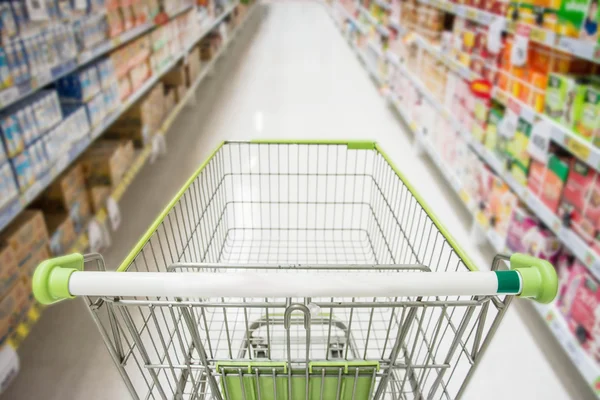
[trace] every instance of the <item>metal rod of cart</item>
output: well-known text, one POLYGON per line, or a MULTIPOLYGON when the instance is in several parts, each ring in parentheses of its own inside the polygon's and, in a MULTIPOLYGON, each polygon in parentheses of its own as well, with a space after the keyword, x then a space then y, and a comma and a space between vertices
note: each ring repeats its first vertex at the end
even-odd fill
POLYGON ((520 254, 496 257, 489 272, 477 269, 378 145, 368 141, 257 141, 221 143, 169 204, 116 271, 107 270, 100 254, 70 255, 45 261, 37 269, 32 283, 37 300, 45 304, 83 295, 129 393, 133 399, 324 400, 409 399, 460 399, 514 296, 527 297, 548 304, 557 292, 557 275, 549 262, 520 254))

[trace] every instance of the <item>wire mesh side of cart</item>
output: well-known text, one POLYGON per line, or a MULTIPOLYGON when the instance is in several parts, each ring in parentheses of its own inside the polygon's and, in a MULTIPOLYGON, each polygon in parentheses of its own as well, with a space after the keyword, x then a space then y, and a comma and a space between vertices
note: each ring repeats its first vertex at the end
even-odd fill
MULTIPOLYGON (((91 312, 132 398, 236 399, 383 399, 458 398, 510 301, 511 297, 461 297, 333 298, 87 298, 91 312)), ((446 235, 380 149, 366 143, 299 144, 230 142, 222 145, 198 171, 150 229, 121 267, 122 272, 151 271, 169 272, 210 270, 229 274, 239 270, 272 269, 291 275, 317 269, 325 279, 335 279, 335 274, 369 271, 399 279, 404 271, 469 271, 467 266, 446 235)), ((104 269, 101 259, 89 258, 85 269, 104 269)))

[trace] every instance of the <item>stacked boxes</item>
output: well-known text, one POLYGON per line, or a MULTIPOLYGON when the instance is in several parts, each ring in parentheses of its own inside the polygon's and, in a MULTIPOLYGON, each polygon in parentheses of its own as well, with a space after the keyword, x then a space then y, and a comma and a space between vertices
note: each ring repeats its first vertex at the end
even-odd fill
MULTIPOLYGON (((48 212, 61 215, 68 214, 72 222, 74 233, 81 233, 85 228, 87 222, 91 216, 91 208, 86 190, 83 166, 78 163, 54 181, 52 185, 45 191, 39 204, 48 212)), ((64 253, 54 253, 58 255, 64 253)))
POLYGON ((90 187, 97 186, 110 186, 114 188, 120 181, 126 171, 133 161, 134 156, 133 143, 131 140, 100 140, 93 145, 82 157, 82 163, 86 180, 90 187))
POLYGON ((106 137, 119 139, 119 138, 132 140, 136 146, 141 147, 149 143, 152 137, 159 128, 163 119, 165 106, 164 97, 164 87, 162 82, 159 82, 150 92, 147 96, 131 107, 105 134, 106 137))
POLYGON ((0 246, 10 248, 19 270, 21 276, 27 277, 31 277, 34 269, 41 260, 48 258, 48 233, 42 212, 37 210, 24 210, 17 218, 2 234, 0 238, 0 246))

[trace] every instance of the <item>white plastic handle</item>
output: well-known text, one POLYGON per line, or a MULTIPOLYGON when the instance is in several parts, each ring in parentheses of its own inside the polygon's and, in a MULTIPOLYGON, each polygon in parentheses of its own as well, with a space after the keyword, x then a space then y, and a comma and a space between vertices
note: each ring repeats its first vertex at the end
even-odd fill
MULTIPOLYGON (((367 297, 493 295, 498 293, 499 281, 495 272, 414 272, 392 273, 354 272, 339 271, 334 273, 313 272, 291 273, 263 272, 231 272, 223 273, 205 272, 183 273, 137 272, 86 272, 72 272, 67 288, 72 296, 133 296, 203 298, 208 297, 246 297, 253 298, 276 297, 367 297)), ((521 291, 519 286, 513 293, 503 292, 509 294, 517 294, 521 291)))

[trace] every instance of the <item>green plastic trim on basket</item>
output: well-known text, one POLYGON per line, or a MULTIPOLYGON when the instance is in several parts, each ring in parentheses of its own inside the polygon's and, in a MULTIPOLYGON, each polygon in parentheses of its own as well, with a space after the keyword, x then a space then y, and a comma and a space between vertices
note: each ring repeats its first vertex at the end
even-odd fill
POLYGON ((141 251, 145 245, 172 209, 203 170, 223 146, 226 142, 221 142, 213 151, 210 155, 201 165, 191 177, 187 180, 185 184, 157 217, 127 256, 118 268, 116 272, 123 272, 127 270, 128 266, 132 263, 135 258, 141 251))
MULTIPOLYGON (((258 144, 293 144, 338 145, 347 145, 349 149, 372 149, 378 152, 386 161, 408 189, 431 219, 469 270, 474 271, 478 271, 478 269, 470 258, 466 254, 453 237, 440 221, 420 195, 408 181, 405 176, 401 173, 389 157, 376 142, 365 140, 329 140, 307 139, 300 140, 284 139, 256 139, 248 142, 258 144)), ((170 211, 216 154, 227 142, 221 142, 190 178, 158 216, 118 268, 117 271, 121 272, 125 271, 139 253, 170 211)))
MULTIPOLYGON (((292 384, 291 397, 288 385, 290 381, 286 363, 263 361, 234 361, 230 362, 219 362, 216 368, 218 372, 222 373, 220 381, 223 394, 230 400, 302 400, 306 400, 307 379, 304 368, 294 369, 291 379, 292 384), (264 368, 266 373, 256 375, 257 369, 264 368), (228 374, 225 372, 230 368, 235 370, 228 374)), ((381 369, 378 361, 359 360, 357 361, 321 361, 309 363, 308 392, 308 399, 368 400, 372 394, 374 383, 373 374, 381 369), (320 370, 313 373, 313 369, 320 370), (356 369, 360 371, 357 376, 356 369), (323 373, 329 369, 328 373, 323 373)))

